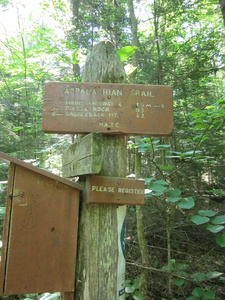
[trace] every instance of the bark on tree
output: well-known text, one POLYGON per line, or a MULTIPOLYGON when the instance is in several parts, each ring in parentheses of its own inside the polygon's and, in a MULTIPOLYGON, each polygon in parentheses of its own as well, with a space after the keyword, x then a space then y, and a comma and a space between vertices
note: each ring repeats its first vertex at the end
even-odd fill
MULTIPOLYGON (((93 204, 85 204, 85 194, 81 204, 78 240, 78 252, 76 273, 75 296, 75 300, 102 300, 111 299, 109 300, 125 299, 125 294, 119 296, 118 286, 125 282, 125 259, 119 266, 118 261, 122 254, 118 247, 118 240, 120 240, 120 234, 118 231, 118 225, 120 217, 124 215, 126 210, 126 206, 103 205, 93 204), (117 271, 121 266, 122 272, 117 271)), ((87 58, 84 69, 83 82, 108 83, 119 83, 123 81, 125 77, 124 68, 118 57, 114 46, 109 42, 101 42, 93 47, 93 49, 87 58)), ((103 163, 101 171, 98 175, 117 177, 125 177, 126 173, 126 141, 124 137, 118 136, 104 136, 103 154, 103 163)), ((85 186, 85 178, 83 183, 85 186)))
MULTIPOLYGON (((79 10, 80 0, 68 0, 70 7, 70 9, 72 13, 72 18, 71 22, 74 27, 74 30, 72 36, 71 36, 74 42, 74 44, 77 44, 77 30, 79 26, 79 10)), ((80 76, 80 67, 78 63, 74 64, 73 65, 73 72, 75 77, 80 76)))
POLYGON ((225 0, 219 0, 219 2, 220 6, 223 19, 224 23, 225 26, 225 0))
MULTIPOLYGON (((136 206, 137 233, 138 241, 138 242, 141 255, 141 265, 147 268, 142 268, 140 272, 140 289, 142 293, 145 300, 149 299, 148 298, 148 291, 150 284, 151 281, 150 274, 148 267, 150 267, 150 255, 149 253, 147 240, 145 236, 144 227, 144 216, 143 212, 144 208, 141 206, 136 206)), ((138 152, 138 149, 136 149, 135 162, 135 174, 137 179, 142 177, 141 176, 141 153, 138 152)), ((140 137, 136 137, 136 143, 138 143, 140 139, 140 137)))
MULTIPOLYGON (((138 26, 137 19, 135 15, 134 4, 133 5, 133 0, 128 0, 128 8, 130 17, 130 21, 132 34, 132 46, 134 46, 138 47, 139 43, 137 32, 138 32, 138 26)), ((138 52, 136 51, 133 56, 132 60, 132 64, 135 68, 137 68, 138 64, 138 52)), ((136 77, 137 69, 136 69, 135 70, 131 75, 130 77, 132 82, 134 82, 136 77)))

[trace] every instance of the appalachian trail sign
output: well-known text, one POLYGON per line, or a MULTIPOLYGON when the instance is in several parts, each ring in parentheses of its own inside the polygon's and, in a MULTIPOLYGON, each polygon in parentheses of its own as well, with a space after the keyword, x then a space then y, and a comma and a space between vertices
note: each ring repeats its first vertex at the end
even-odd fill
POLYGON ((108 84, 104 83, 87 83, 51 82, 46 85, 45 92, 45 97, 43 113, 43 131, 51 133, 82 133, 99 132, 108 134, 125 135, 166 136, 172 135, 173 129, 172 89, 170 86, 136 85, 112 83, 108 84))

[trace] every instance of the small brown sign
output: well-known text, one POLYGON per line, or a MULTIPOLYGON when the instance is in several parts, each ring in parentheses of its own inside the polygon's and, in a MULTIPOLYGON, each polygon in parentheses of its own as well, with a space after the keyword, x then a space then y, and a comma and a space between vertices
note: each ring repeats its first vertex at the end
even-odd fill
POLYGON ((117 177, 97 176, 87 176, 86 187, 86 197, 88 203, 101 203, 121 205, 129 204, 132 205, 144 205, 144 197, 145 191, 144 187, 145 183, 144 180, 126 179, 117 177))
POLYGON ((168 86, 138 85, 118 84, 86 83, 51 82, 46 85, 45 92, 45 98, 43 112, 43 131, 53 133, 83 133, 98 132, 110 134, 127 135, 168 136, 172 135, 173 127, 172 87, 168 86))

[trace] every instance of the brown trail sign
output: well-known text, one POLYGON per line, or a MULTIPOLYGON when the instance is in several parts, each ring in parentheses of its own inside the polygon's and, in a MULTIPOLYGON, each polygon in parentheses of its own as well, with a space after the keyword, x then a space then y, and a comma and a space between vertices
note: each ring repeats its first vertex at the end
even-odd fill
POLYGON ((167 86, 135 85, 124 84, 88 83, 51 82, 46 85, 45 92, 45 97, 43 113, 43 129, 45 132, 58 133, 79 133, 100 132, 109 134, 126 135, 167 136, 172 135, 173 127, 172 87, 167 86))

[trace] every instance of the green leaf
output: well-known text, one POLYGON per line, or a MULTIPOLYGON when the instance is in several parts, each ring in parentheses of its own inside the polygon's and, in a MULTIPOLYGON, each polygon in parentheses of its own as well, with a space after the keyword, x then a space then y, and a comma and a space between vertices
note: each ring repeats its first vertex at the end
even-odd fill
POLYGON ((167 201, 168 200, 173 203, 179 201, 180 199, 180 197, 167 197, 167 201))
POLYGON ((223 275, 223 273, 215 271, 211 272, 210 272, 206 274, 206 278, 213 279, 218 277, 222 275, 223 275))
POLYGON ((59 293, 49 294, 51 293, 46 293, 42 295, 44 296, 39 299, 40 300, 58 300, 59 298, 59 293))
POLYGON ((216 294, 215 293, 214 291, 210 290, 209 290, 205 292, 204 295, 204 299, 215 299, 216 294))
POLYGON ((196 150, 198 151, 193 150, 189 151, 181 154, 184 156, 187 156, 199 153, 203 152, 199 150, 196 150))
POLYGON ((222 216, 217 216, 213 218, 211 219, 213 220, 211 220, 213 224, 224 224, 225 222, 225 215, 220 215, 222 216))
POLYGON ((138 68, 131 65, 132 64, 128 64, 124 67, 126 74, 127 76, 128 74, 128 76, 134 72, 134 71, 138 68))
POLYGON ((194 281, 200 282, 205 280, 206 276, 204 273, 196 272, 198 273, 194 273, 191 277, 195 280, 194 281))
POLYGON ((149 137, 143 137, 145 138, 140 138, 140 141, 143 142, 147 142, 151 141, 151 138, 149 137))
POLYGON ((192 208, 195 204, 194 199, 192 197, 189 197, 181 199, 181 201, 178 205, 179 207, 184 209, 188 209, 192 208))
POLYGON ((155 183, 163 185, 168 185, 168 182, 167 182, 163 180, 159 180, 155 181, 155 183))
POLYGON ((204 294, 204 290, 198 287, 196 288, 192 291, 192 295, 196 297, 202 297, 204 294))
POLYGON ((143 299, 143 294, 139 291, 135 291, 133 295, 133 299, 138 300, 143 300, 144 298, 143 299))
POLYGON ((149 185, 149 189, 151 189, 153 191, 158 192, 162 192, 168 189, 166 188, 168 187, 163 186, 165 185, 158 184, 155 182, 154 182, 149 185))
POLYGON ((155 146, 155 151, 161 150, 164 149, 169 148, 172 146, 170 145, 162 145, 160 144, 155 146))
POLYGON ((195 215, 191 217, 192 222, 193 222, 198 225, 204 224, 208 222, 210 219, 208 217, 204 217, 199 215, 195 215))
POLYGON ((204 108, 209 109, 215 109, 215 105, 210 105, 212 106, 207 106, 204 108))
POLYGON ((183 285, 185 281, 182 279, 176 279, 175 281, 174 279, 174 284, 177 286, 182 286, 183 285))
POLYGON ((126 288, 128 286, 130 286, 131 280, 125 280, 125 284, 126 288))
POLYGON ((139 153, 147 151, 147 148, 145 147, 140 146, 139 148, 138 146, 138 151, 139 153))
POLYGON ((133 46, 128 46, 124 47, 118 50, 117 52, 121 61, 123 62, 127 60, 129 57, 133 55, 138 48, 139 47, 133 46))
POLYGON ((175 197, 179 196, 182 192, 181 190, 177 189, 173 190, 171 190, 170 189, 169 194, 171 197, 175 197))
POLYGON ((160 166, 158 167, 162 170, 170 170, 174 168, 174 166, 160 166))
POLYGON ((197 300, 199 299, 194 296, 192 296, 185 299, 186 300, 197 300))
POLYGON ((225 277, 221 277, 218 279, 225 282, 225 277))
POLYGON ((154 180, 154 177, 149 177, 151 178, 145 178, 145 183, 148 184, 154 180))
POLYGON ((224 229, 224 226, 222 225, 216 225, 208 224, 206 227, 206 229, 213 233, 217 233, 224 229))
POLYGON ((135 287, 131 286, 127 286, 125 289, 125 292, 129 294, 131 294, 135 291, 135 287))
POLYGON ((208 217, 212 217, 217 213, 211 210, 199 210, 198 213, 199 215, 208 217))
POLYGON ((134 282, 133 287, 134 285, 135 289, 139 289, 140 287, 140 279, 135 279, 134 282))
POLYGON ((225 236, 224 235, 220 235, 216 237, 216 243, 222 247, 225 247, 225 236))
POLYGON ((0 215, 5 213, 5 207, 0 207, 0 215))
POLYGON ((177 267, 177 269, 182 270, 186 269, 188 266, 188 264, 178 264, 177 267))
POLYGON ((221 99, 223 100, 217 100, 216 102, 219 104, 225 104, 225 99, 221 99))

